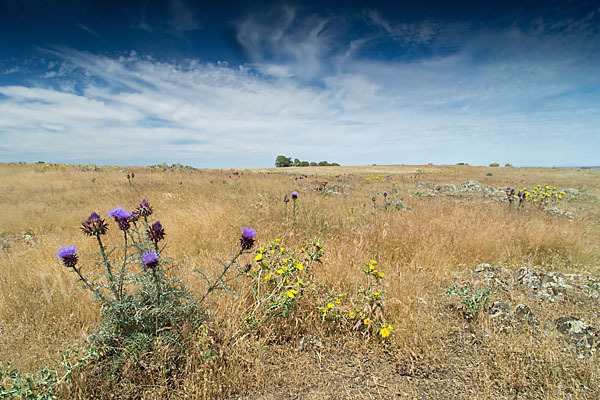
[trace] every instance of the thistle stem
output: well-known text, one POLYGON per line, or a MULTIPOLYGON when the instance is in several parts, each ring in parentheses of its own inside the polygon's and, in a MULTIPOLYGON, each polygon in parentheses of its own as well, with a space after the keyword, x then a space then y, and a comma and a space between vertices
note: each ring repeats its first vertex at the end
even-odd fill
POLYGON ((127 254, 128 244, 127 235, 127 231, 123 231, 124 235, 124 251, 123 262, 121 268, 119 272, 119 289, 118 287, 119 299, 121 299, 122 298, 123 286, 125 271, 126 264, 127 260, 127 254))
POLYGON ((77 269, 74 265, 72 268, 78 275, 80 279, 88 289, 94 293, 100 300, 108 306, 110 304, 104 296, 94 287, 89 283, 85 277, 81 274, 80 269, 77 269))
POLYGON ((114 294, 117 299, 119 299, 119 297, 117 289, 115 286, 115 282, 111 266, 110 261, 107 256, 105 250, 101 240, 100 235, 96 235, 97 240, 100 248, 101 254, 103 258, 103 262, 106 268, 109 281, 110 287, 114 294))
POLYGON ((199 300, 199 304, 213 291, 217 288, 218 284, 222 282, 222 279, 233 265, 235 265, 235 262, 240 255, 244 253, 244 249, 240 249, 240 250, 236 255, 235 254, 231 260, 223 270, 219 276, 218 278, 217 278, 210 284, 205 293, 199 300))

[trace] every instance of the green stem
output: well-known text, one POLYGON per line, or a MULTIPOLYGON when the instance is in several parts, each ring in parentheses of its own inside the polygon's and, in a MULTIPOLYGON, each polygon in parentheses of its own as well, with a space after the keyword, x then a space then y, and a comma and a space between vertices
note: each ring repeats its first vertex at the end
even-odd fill
POLYGON ((123 287, 124 278, 127 259, 127 252, 128 244, 127 235, 127 231, 124 231, 124 251, 123 262, 121 268, 119 272, 119 286, 118 291, 119 295, 119 299, 122 299, 123 287))
POLYGON ((229 263, 223 270, 219 277, 214 280, 212 284, 210 284, 205 293, 199 300, 199 304, 214 290, 215 290, 220 282, 222 282, 222 279, 228 271, 234 264, 235 266, 235 262, 240 255, 244 253, 242 248, 237 254, 233 256, 233 257, 229 263))
POLYGON ((116 289, 115 284, 114 275, 113 277, 110 261, 107 256, 103 245, 101 240, 100 235, 96 235, 97 240, 100 248, 101 254, 103 258, 103 262, 106 268, 108 277, 109 279, 109 285, 114 294, 117 299, 119 298, 117 288, 116 289))
MULTIPOLYGON (((153 276, 155 281, 157 293, 157 297, 156 308, 160 308, 161 294, 161 289, 160 280, 157 274, 156 268, 158 268, 158 266, 157 266, 152 270, 153 272, 153 276)), ((158 332, 158 314, 155 318, 155 336, 158 332)))
POLYGON ((297 200, 293 199, 293 215, 295 221, 296 218, 296 201, 297 200))
POLYGON ((94 287, 89 283, 81 273, 79 268, 78 270, 75 266, 72 266, 73 270, 77 273, 80 279, 88 289, 94 293, 100 300, 108 306, 110 305, 110 304, 104 296, 94 287))

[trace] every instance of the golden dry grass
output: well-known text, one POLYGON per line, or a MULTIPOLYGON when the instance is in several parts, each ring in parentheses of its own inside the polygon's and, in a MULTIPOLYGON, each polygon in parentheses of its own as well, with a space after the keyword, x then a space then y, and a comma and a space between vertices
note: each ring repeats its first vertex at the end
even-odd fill
MULTIPOLYGON (((389 345, 382 347, 354 336, 342 337, 330 334, 317 318, 300 329, 292 324, 287 329, 299 331, 286 340, 273 341, 273 336, 251 337, 229 348, 236 339, 229 336, 239 322, 240 305, 227 296, 213 295, 205 306, 212 310, 212 328, 222 340, 212 345, 222 352, 221 361, 207 366, 200 356, 208 344, 199 339, 181 367, 182 381, 176 390, 165 385, 166 372, 158 370, 142 385, 117 393, 88 377, 80 377, 66 390, 71 398, 89 396, 89 388, 96 385, 95 397, 164 398, 366 398, 505 398, 592 399, 600 397, 598 355, 578 360, 555 331, 548 327, 558 315, 575 315, 600 330, 598 299, 544 303, 522 291, 510 292, 511 302, 529 304, 539 318, 541 328, 518 327, 508 333, 499 331, 486 317, 470 324, 448 308, 452 301, 444 292, 451 285, 470 281, 474 267, 483 262, 512 269, 544 263, 547 270, 599 276, 600 254, 600 208, 594 198, 565 201, 559 207, 576 215, 574 221, 553 216, 529 206, 520 211, 478 194, 466 197, 441 196, 430 198, 414 196, 416 182, 459 184, 470 179, 492 186, 532 187, 537 184, 584 189, 586 194, 600 198, 599 171, 528 168, 492 168, 461 166, 384 166, 246 170, 230 178, 230 171, 152 171, 148 168, 129 168, 136 173, 133 187, 127 181, 124 170, 107 166, 101 171, 83 171, 78 166, 4 165, 0 167, 0 361, 11 361, 25 371, 34 371, 50 361, 64 348, 83 344, 99 318, 99 309, 89 294, 77 288, 74 276, 53 257, 60 246, 78 244, 82 264, 91 259, 96 248, 77 228, 93 210, 104 215, 117 205, 132 209, 144 197, 150 201, 167 232, 168 254, 176 260, 176 272, 197 296, 206 288, 193 269, 199 268, 214 276, 219 270, 218 259, 228 259, 243 226, 256 227, 259 243, 279 237, 291 248, 299 248, 305 239, 318 238, 326 245, 326 255, 319 279, 341 290, 355 290, 361 283, 361 263, 375 258, 386 273, 387 319, 396 327, 389 345), (392 199, 403 199, 414 211, 379 210, 374 219, 371 198, 382 190, 393 191, 392 199), (282 195, 299 190, 297 223, 284 216, 282 195), (313 189, 323 180, 350 187, 344 194, 326 195, 313 189), (298 350, 297 340, 306 333, 320 337, 322 348, 298 350), (364 181, 369 175, 390 176, 397 183, 364 181), (474 343, 465 337, 465 326, 479 339, 474 343), (295 181, 289 177, 303 172, 310 178, 295 181)), ((120 238, 116 229, 111 229, 106 241, 115 243, 120 238)), ((154 355, 160 366, 162 354, 154 355)))

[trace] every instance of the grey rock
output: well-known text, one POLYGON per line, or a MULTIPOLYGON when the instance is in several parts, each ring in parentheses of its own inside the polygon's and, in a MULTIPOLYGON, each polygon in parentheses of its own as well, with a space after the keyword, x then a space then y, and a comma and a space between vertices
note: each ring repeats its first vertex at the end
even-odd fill
POLYGON ((446 191, 455 192, 458 190, 455 184, 441 184, 440 185, 436 185, 434 189, 437 191, 446 191))
POLYGON ((566 211, 564 211, 554 207, 547 207, 543 210, 550 214, 554 215, 558 217, 566 217, 570 219, 574 219, 575 215, 573 213, 566 211))
POLYGON ((515 307, 515 309, 512 313, 513 319, 516 322, 538 323, 538 321, 535 315, 529 306, 522 304, 520 304, 515 307))
POLYGON ((600 346, 600 339, 595 329, 583 321, 573 316, 566 317, 561 317, 555 320, 555 323, 557 331, 566 337, 566 338, 573 346, 578 358, 582 359, 593 354, 600 346))
POLYGON ((430 188, 434 186, 433 184, 426 182, 417 182, 416 185, 416 187, 425 188, 430 188))
POLYGON ((460 189, 462 191, 469 192, 473 192, 482 191, 482 186, 479 182, 475 181, 466 181, 461 184, 460 189))
POLYGON ((310 335, 305 335, 299 340, 299 344, 298 346, 300 350, 304 351, 312 349, 319 349, 323 348, 323 344, 321 340, 317 337, 310 335))
POLYGON ((503 302, 499 301, 495 301, 492 305, 489 312, 489 316, 493 318, 503 317, 507 316, 510 312, 510 307, 508 303, 503 302))
POLYGON ((494 267, 487 263, 481 263, 476 267, 475 272, 478 273, 490 271, 492 272, 497 270, 499 268, 495 267, 494 267))
POLYGON ((551 302, 553 302, 564 295, 567 289, 572 289, 571 285, 567 284, 565 278, 562 274, 553 272, 546 274, 543 272, 531 268, 523 267, 515 274, 515 279, 518 284, 524 286, 528 289, 537 293, 541 297, 551 302))
POLYGON ((575 317, 571 316, 567 317, 561 317, 555 320, 555 324, 558 331, 562 334, 572 337, 580 339, 586 336, 594 334, 594 329, 583 321, 582 321, 575 317))

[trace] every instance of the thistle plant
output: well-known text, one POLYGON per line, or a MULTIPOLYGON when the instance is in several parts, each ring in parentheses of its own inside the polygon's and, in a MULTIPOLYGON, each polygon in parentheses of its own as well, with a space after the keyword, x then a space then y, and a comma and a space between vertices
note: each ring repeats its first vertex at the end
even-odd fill
POLYGON ((296 215, 296 204, 298 196, 298 192, 296 191, 292 191, 290 195, 292 199, 293 203, 293 215, 295 221, 296 215))
POLYGON ((95 236, 99 249, 99 258, 92 264, 92 268, 81 266, 79 255, 76 246, 67 246, 58 250, 56 255, 64 265, 75 273, 85 289, 89 290, 102 305, 102 320, 92 336, 92 342, 102 354, 108 354, 116 360, 124 354, 123 350, 131 346, 135 347, 141 343, 152 344, 159 336, 168 343, 181 345, 184 326, 199 327, 206 318, 199 306, 199 301, 193 298, 181 281, 167 276, 171 263, 170 258, 162 256, 166 246, 158 246, 165 236, 165 231, 159 221, 149 224, 147 219, 154 212, 145 198, 138 206, 135 212, 126 211, 123 207, 118 207, 108 212, 108 217, 112 217, 123 236, 122 244, 109 249, 103 242, 102 238, 109 229, 108 224, 95 212, 81 223, 81 231, 88 236, 95 236), (94 264, 103 268, 93 268, 94 264))

